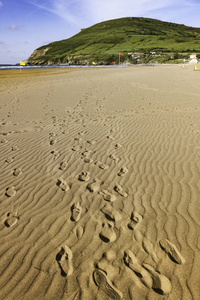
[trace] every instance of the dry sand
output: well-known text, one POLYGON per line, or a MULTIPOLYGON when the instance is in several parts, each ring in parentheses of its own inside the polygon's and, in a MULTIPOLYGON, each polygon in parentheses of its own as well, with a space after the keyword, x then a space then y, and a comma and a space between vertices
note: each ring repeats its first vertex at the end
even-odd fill
POLYGON ((158 66, 156 67, 72 69, 5 71, 0 72, 0 227, 0 299, 30 299, 102 300, 117 299, 168 299, 183 300, 200 299, 200 71, 194 71, 194 66, 158 66))

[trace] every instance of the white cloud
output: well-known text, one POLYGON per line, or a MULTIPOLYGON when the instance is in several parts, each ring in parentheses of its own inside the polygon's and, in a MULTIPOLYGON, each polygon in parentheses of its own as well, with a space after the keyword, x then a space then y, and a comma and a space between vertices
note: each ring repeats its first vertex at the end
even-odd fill
POLYGON ((85 23, 92 24, 105 20, 129 16, 141 16, 145 15, 154 10, 161 9, 173 4, 176 1, 172 0, 134 0, 136 1, 128 0, 67 0, 48 0, 42 4, 40 0, 28 0, 30 3, 39 9, 44 10, 50 12, 67 21, 75 25, 80 25, 85 23))
POLYGON ((3 4, 0 0, 0 8, 3 4))
POLYGON ((163 8, 167 5, 173 1, 147 0, 137 0, 133 1, 127 0, 113 0, 107 1, 109 0, 94 1, 90 0, 86 0, 87 7, 89 8, 89 13, 91 16, 91 18, 97 19, 102 20, 100 19, 104 19, 106 20, 116 18, 130 16, 142 16, 153 10, 163 8))
MULTIPOLYGON (((70 23, 70 24, 82 27, 86 26, 90 26, 96 23, 107 20, 124 17, 145 17, 156 18, 162 20, 176 22, 176 18, 180 20, 179 11, 190 10, 190 14, 200 8, 199 0, 179 0, 178 2, 175 0, 127 0, 61 0, 47 0, 43 3, 39 0, 26 0, 39 9, 47 11, 54 14, 70 23)), ((192 15, 187 18, 192 20, 192 15)))
POLYGON ((194 9, 199 9, 200 5, 198 1, 192 0, 181 0, 177 1, 173 0, 133 0, 135 1, 129 0, 84 0, 85 5, 85 9, 88 9, 88 14, 93 22, 101 22, 102 20, 106 20, 124 17, 150 17, 154 18, 154 14, 159 16, 159 11, 163 19, 167 19, 169 11, 174 14, 174 9, 177 16, 178 16, 180 8, 182 11, 182 8, 187 9, 192 7, 194 9))
POLYGON ((11 24, 9 27, 10 30, 17 30, 24 26, 25 25, 21 25, 11 24))
POLYGON ((79 23, 78 20, 77 16, 81 3, 85 2, 84 1, 82 2, 78 0, 67 0, 69 1, 61 0, 49 0, 42 4, 38 2, 40 1, 38 0, 29 0, 29 3, 33 5, 39 9, 47 11, 54 14, 63 19, 73 24, 77 24, 76 25, 79 23))

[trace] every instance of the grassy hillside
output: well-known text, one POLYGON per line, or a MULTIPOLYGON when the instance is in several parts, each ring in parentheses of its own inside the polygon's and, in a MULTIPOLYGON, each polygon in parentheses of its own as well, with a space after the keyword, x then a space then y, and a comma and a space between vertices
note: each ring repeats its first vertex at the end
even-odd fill
POLYGON ((200 52, 200 28, 187 27, 183 25, 160 21, 155 19, 126 17, 128 18, 123 18, 102 22, 80 31, 78 34, 68 39, 51 43, 36 49, 29 59, 29 63, 66 63, 73 59, 75 62, 87 60, 92 61, 92 60, 109 62, 117 60, 118 54, 120 52, 126 53, 133 52, 139 52, 148 53, 151 51, 156 51, 161 53, 190 52, 200 52))

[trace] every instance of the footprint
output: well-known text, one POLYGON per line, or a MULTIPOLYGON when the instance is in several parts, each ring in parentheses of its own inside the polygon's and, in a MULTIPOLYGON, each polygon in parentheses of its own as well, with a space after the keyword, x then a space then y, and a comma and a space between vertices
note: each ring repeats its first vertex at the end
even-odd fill
POLYGON ((113 250, 110 250, 106 251, 103 255, 103 259, 104 257, 107 261, 111 261, 110 262, 115 260, 117 256, 116 257, 116 252, 113 250))
POLYGON ((55 150, 53 150, 52 149, 51 153, 52 155, 53 153, 54 159, 56 159, 60 156, 59 151, 55 150))
POLYGON ((6 227, 12 227, 18 222, 19 218, 19 205, 15 211, 13 208, 13 211, 7 214, 7 218, 8 217, 5 221, 4 223, 6 227))
POLYGON ((108 169, 110 166, 107 164, 101 163, 103 164, 99 164, 99 168, 100 168, 104 170, 108 169))
POLYGON ((117 175, 122 177, 123 176, 128 172, 128 169, 126 167, 122 167, 117 175))
POLYGON ((90 183, 87 185, 87 189, 91 192, 96 192, 100 189, 101 183, 102 182, 98 179, 94 179, 92 183, 90 183))
POLYGON ((161 248, 167 253, 171 260, 179 264, 181 264, 185 263, 185 260, 175 245, 168 240, 166 239, 162 239, 164 240, 160 240, 159 245, 160 243, 161 248))
POLYGON ((70 188, 67 183, 66 181, 61 178, 60 177, 57 181, 57 186, 58 186, 62 189, 60 190, 67 191, 70 189, 70 188))
POLYGON ((15 157, 8 157, 5 161, 8 163, 12 163, 14 158, 15 157))
POLYGON ((82 136, 87 132, 81 131, 83 132, 79 132, 78 135, 82 136))
POLYGON ((114 202, 116 200, 116 196, 110 193, 109 191, 105 190, 101 190, 100 192, 99 190, 99 194, 103 197, 103 199, 110 202, 114 202))
POLYGON ((170 294, 172 288, 171 283, 168 278, 154 269, 151 265, 147 264, 143 264, 144 268, 152 275, 153 283, 153 285, 152 286, 154 290, 160 294, 161 294, 165 295, 170 294))
POLYGON ((82 181, 89 181, 90 177, 90 176, 89 172, 85 171, 83 171, 78 177, 79 180, 82 181))
POLYGON ((113 267, 113 262, 116 258, 116 252, 112 250, 107 250, 109 251, 104 252, 101 259, 95 264, 96 268, 100 269, 100 270, 105 272, 107 276, 111 279, 115 277, 119 272, 119 271, 118 267, 114 266, 113 267))
POLYGON ((109 221, 116 222, 121 220, 122 219, 122 215, 118 211, 113 209, 113 208, 110 204, 106 204, 101 210, 105 215, 105 216, 109 221))
POLYGON ((82 152, 82 155, 86 157, 87 157, 92 154, 92 151, 90 150, 86 150, 82 152))
POLYGON ((107 138, 113 140, 114 142, 115 138, 111 136, 107 136, 107 138))
POLYGON ((81 239, 84 233, 84 230, 82 226, 78 226, 76 229, 76 235, 79 240, 81 239))
POLYGON ((96 142, 97 141, 91 140, 87 140, 87 143, 91 145, 94 145, 96 142))
POLYGON ((79 221, 81 216, 82 210, 82 208, 79 202, 75 202, 72 206, 71 209, 72 213, 71 218, 72 221, 79 221))
POLYGON ((97 286, 101 288, 110 298, 117 300, 122 299, 123 296, 121 292, 113 285, 111 281, 107 276, 105 272, 99 269, 96 269, 93 274, 94 280, 97 286))
POLYGON ((6 189, 6 191, 5 195, 9 197, 13 197, 16 193, 15 187, 13 186, 9 187, 6 189))
POLYGON ((13 174, 14 176, 18 176, 23 173, 22 172, 21 168, 17 168, 15 169, 14 170, 13 174))
POLYGON ((0 141, 1 144, 5 144, 9 141, 7 139, 3 138, 1 138, 0 141))
POLYGON ((76 145, 72 147, 72 151, 79 151, 82 147, 78 145, 76 145))
POLYGON ((102 225, 102 229, 99 235, 103 242, 104 241, 105 243, 114 242, 116 239, 116 234, 114 230, 114 224, 111 222, 109 222, 105 221, 102 225))
POLYGON ((150 255, 155 262, 157 263, 158 259, 157 254, 154 252, 153 245, 148 239, 144 237, 143 242, 142 240, 142 245, 146 253, 150 255))
POLYGON ((105 170, 109 168, 110 166, 107 164, 106 164, 99 162, 94 163, 101 169, 105 170))
POLYGON ((56 259, 58 263, 61 270, 61 275, 65 277, 67 276, 71 276, 73 273, 73 266, 72 262, 73 256, 71 249, 66 245, 63 246, 65 247, 62 247, 60 252, 57 254, 56 259))
POLYGON ((151 276, 148 271, 139 264, 138 260, 134 254, 128 249, 124 251, 124 261, 127 266, 139 277, 141 281, 146 287, 151 288, 152 288, 153 284, 153 281, 151 276))
POLYGON ((109 158, 110 157, 115 163, 118 163, 119 162, 119 158, 115 155, 114 154, 110 154, 109 158))
POLYGON ((51 137, 54 137, 55 135, 55 133, 53 132, 51 133, 49 133, 50 138, 51 137))
POLYGON ((115 150, 116 149, 122 148, 122 145, 118 143, 116 144, 115 144, 114 148, 115 146, 115 150))
POLYGON ((124 197, 127 197, 128 195, 119 184, 116 184, 114 188, 115 191, 119 194, 124 197))
POLYGON ((10 149, 13 151, 17 151, 18 149, 18 147, 16 146, 14 146, 10 149))
POLYGON ((50 145, 53 145, 57 143, 57 139, 56 138, 52 138, 51 140, 50 138, 50 145))
POLYGON ((60 164, 59 170, 60 169, 61 170, 65 170, 66 169, 68 164, 67 163, 66 161, 62 161, 60 164))
POLYGON ((74 140, 77 141, 81 141, 83 139, 79 137, 75 137, 74 140))
POLYGON ((133 210, 131 217, 131 221, 128 225, 129 229, 133 230, 136 229, 137 225, 142 221, 142 217, 138 212, 134 211, 133 210))
POLYGON ((93 161, 94 160, 87 157, 86 157, 82 160, 86 163, 92 163, 93 161))

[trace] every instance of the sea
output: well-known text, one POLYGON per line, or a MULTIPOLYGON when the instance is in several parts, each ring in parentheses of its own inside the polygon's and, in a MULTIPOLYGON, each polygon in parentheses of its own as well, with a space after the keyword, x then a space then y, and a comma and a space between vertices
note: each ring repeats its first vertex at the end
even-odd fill
POLYGON ((57 68, 79 68, 90 67, 94 68, 99 67, 121 67, 125 65, 120 64, 122 65, 36 65, 28 66, 10 65, 0 65, 0 70, 20 69, 40 69, 57 68))
MULTIPOLYGON (((40 69, 57 68, 86 68, 91 67, 89 68, 108 67, 115 67, 113 68, 120 67, 126 67, 130 66, 134 67, 145 66, 145 64, 125 64, 107 65, 32 65, 22 66, 16 65, 0 64, 0 70, 4 70, 21 69, 40 69)), ((147 64, 150 66, 154 66, 154 64, 147 64)))

